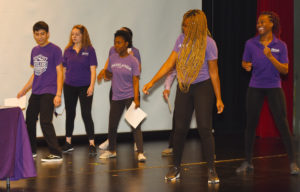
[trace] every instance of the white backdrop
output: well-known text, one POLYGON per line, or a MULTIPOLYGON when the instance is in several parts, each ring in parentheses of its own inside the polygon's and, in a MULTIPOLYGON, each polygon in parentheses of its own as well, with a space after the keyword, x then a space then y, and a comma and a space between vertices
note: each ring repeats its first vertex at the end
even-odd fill
MULTIPOLYGON (((15 97, 20 89, 25 85, 33 71, 29 65, 31 49, 36 45, 32 35, 32 27, 35 22, 42 20, 48 23, 50 28, 50 41, 60 46, 63 50, 68 42, 70 31, 73 25, 78 24, 82 24, 86 26, 90 34, 91 39, 97 55, 99 65, 97 69, 97 74, 104 65, 108 55, 108 50, 113 44, 113 36, 115 31, 123 26, 131 28, 133 32, 133 44, 140 50, 142 62, 142 71, 140 83, 140 91, 144 84, 149 81, 168 57, 181 30, 180 29, 182 17, 185 12, 190 9, 202 9, 202 0, 88 0, 25 0, 9 0, 11 1, 0 0, 0 22, 1 26, 0 31, 0 88, 1 92, 0 97, 0 104, 3 104, 4 98, 15 97)), ((172 116, 168 110, 168 108, 162 97, 163 86, 161 81, 152 91, 151 95, 145 98, 142 95, 141 108, 149 115, 142 126, 142 130, 147 131, 171 129, 171 122, 172 116)), ((95 89, 92 112, 95 126, 95 134, 107 133, 109 108, 109 94, 110 82, 103 83, 95 85, 95 89)), ((80 107, 78 104, 75 124, 74 135, 86 134, 80 112, 80 107)), ((57 135, 65 135, 65 112, 63 115, 53 119, 57 135)), ((131 130, 122 118, 119 127, 118 132, 127 132, 131 130)), ((173 108, 176 83, 174 82, 171 93, 170 100, 173 108)), ((38 124, 37 136, 43 136, 38 124)), ((27 93, 28 98, 31 93, 27 93)))

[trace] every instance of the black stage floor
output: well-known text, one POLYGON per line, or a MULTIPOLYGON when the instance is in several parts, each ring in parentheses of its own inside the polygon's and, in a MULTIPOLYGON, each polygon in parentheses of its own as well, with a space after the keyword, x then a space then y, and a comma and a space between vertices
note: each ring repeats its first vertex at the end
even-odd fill
MULTIPOLYGON (((165 182, 164 177, 170 165, 171 157, 161 157, 161 151, 167 147, 167 140, 146 140, 144 143, 145 154, 148 160, 144 163, 138 163, 136 155, 133 151, 133 144, 130 142, 119 141, 117 151, 117 158, 108 160, 99 160, 100 150, 96 157, 88 157, 88 146, 84 144, 79 144, 75 145, 75 151, 63 155, 63 163, 42 163, 40 159, 47 154, 47 148, 43 146, 38 148, 38 155, 35 161, 38 177, 11 182, 10 192, 73 192, 147 192, 195 192, 216 191, 241 192, 245 191, 266 192, 300 192, 300 176, 291 176, 289 173, 289 162, 282 143, 280 139, 269 138, 267 139, 257 139, 255 149, 254 172, 244 175, 239 175, 235 173, 235 169, 239 166, 243 159, 243 139, 242 135, 221 135, 216 137, 216 166, 217 172, 220 178, 220 184, 216 185, 208 185, 207 180, 206 164, 202 160, 200 145, 200 140, 196 137, 192 137, 187 139, 184 152, 182 173, 180 181, 174 182, 165 182)), ((0 191, 6 191, 6 181, 0 181, 0 191)), ((298 153, 298 164, 300 163, 298 153)))

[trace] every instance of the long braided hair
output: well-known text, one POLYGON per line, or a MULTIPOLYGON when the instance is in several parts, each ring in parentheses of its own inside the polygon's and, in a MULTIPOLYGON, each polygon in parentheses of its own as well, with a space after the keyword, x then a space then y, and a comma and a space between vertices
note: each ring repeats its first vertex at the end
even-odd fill
POLYGON ((189 91, 189 88, 192 82, 196 79, 201 68, 204 62, 207 40, 207 35, 210 35, 207 25, 207 20, 205 14, 201 11, 197 9, 192 9, 194 10, 190 10, 184 14, 182 23, 189 19, 187 23, 187 28, 183 42, 181 48, 179 52, 179 56, 176 63, 177 76, 180 90, 185 93, 189 91))

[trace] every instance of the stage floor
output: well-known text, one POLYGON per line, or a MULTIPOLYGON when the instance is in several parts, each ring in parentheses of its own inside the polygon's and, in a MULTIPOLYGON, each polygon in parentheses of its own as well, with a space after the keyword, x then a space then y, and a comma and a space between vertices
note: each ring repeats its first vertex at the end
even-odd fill
MULTIPOLYGON (((235 169, 240 165, 243 159, 243 135, 222 136, 216 136, 216 167, 220 180, 220 184, 216 185, 207 185, 207 169, 206 165, 202 160, 200 139, 196 137, 188 138, 186 142, 183 160, 183 164, 180 181, 174 182, 165 182, 164 177, 168 170, 171 161, 171 157, 161 157, 161 151, 167 147, 167 141, 152 141, 146 140, 144 143, 144 148, 147 159, 146 163, 139 163, 131 142, 119 142, 117 150, 117 158, 106 160, 101 160, 98 158, 101 151, 98 149, 98 155, 94 157, 88 156, 88 146, 84 144, 77 144, 74 151, 63 155, 63 163, 42 163, 41 158, 48 153, 47 148, 42 146, 38 148, 38 155, 35 161, 38 176, 35 178, 31 178, 18 181, 11 181, 11 192, 85 192, 176 192, 220 191, 237 192, 249 191, 262 192, 300 192, 300 176, 291 176, 289 173, 289 162, 282 143, 280 139, 269 138, 265 139, 257 139, 255 147, 254 172, 244 175, 239 175, 235 173, 235 169)), ((6 181, 0 181, 0 191, 6 191, 6 181)), ((299 164, 299 154, 298 152, 298 166, 299 164)))

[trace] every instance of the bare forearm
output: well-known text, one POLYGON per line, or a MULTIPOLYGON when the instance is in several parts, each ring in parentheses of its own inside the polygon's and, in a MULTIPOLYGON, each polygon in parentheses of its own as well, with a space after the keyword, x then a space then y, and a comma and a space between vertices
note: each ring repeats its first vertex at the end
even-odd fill
POLYGON ((282 74, 284 74, 284 75, 288 73, 288 63, 280 63, 274 56, 270 56, 272 57, 269 57, 269 59, 277 70, 282 74))
POLYGON ((57 90, 56 94, 57 96, 61 96, 62 95, 63 79, 64 79, 63 76, 63 68, 61 64, 60 65, 56 67, 57 75, 57 90))
POLYGON ((94 88, 95 83, 96 79, 96 66, 91 66, 90 68, 91 72, 91 76, 90 87, 93 88, 94 88))

